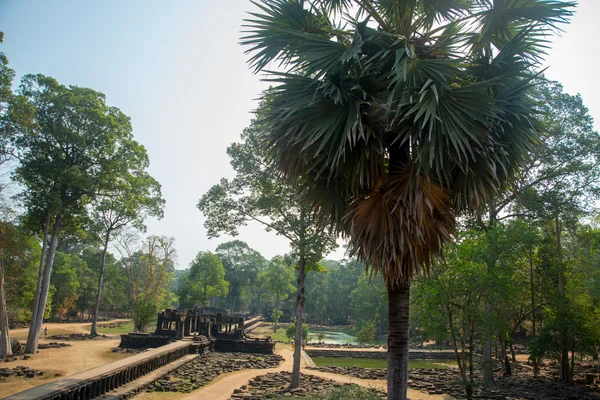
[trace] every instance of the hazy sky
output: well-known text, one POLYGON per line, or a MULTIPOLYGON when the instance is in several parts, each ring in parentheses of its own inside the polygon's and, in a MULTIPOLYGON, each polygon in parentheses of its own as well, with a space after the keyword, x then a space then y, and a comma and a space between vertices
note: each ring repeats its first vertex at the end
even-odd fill
MULTIPOLYGON (((63 84, 90 87, 105 94, 110 105, 116 106, 132 118, 135 138, 147 148, 151 164, 150 172, 161 184, 166 203, 165 218, 148 221, 148 233, 175 237, 180 268, 186 268, 198 251, 215 249, 218 244, 231 238, 225 236, 210 240, 206 237, 202 215, 196 208, 197 199, 222 177, 231 177, 233 173, 225 150, 230 143, 239 140, 239 135, 248 124, 259 93, 266 85, 247 69, 242 47, 238 45, 243 17, 254 7, 248 0, 105 0, 101 1, 41 0, 0 0, 0 31, 5 32, 5 42, 0 48, 7 56, 17 75, 15 84, 26 73, 41 73, 53 77, 63 84)), ((596 39, 600 17, 600 0, 581 0, 577 13, 563 35, 555 39, 547 59, 547 77, 562 82, 567 92, 581 94, 592 115, 600 119, 600 84, 597 71, 600 65, 600 44, 596 39)), ((288 242, 254 224, 241 229, 239 237, 268 258, 288 251, 288 242)), ((338 251, 329 257, 340 258, 344 252, 338 251)))

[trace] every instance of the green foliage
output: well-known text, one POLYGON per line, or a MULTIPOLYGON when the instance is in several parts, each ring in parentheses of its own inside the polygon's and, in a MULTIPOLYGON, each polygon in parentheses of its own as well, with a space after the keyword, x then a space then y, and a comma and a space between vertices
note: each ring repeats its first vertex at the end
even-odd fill
POLYGON ((20 165, 12 177, 26 189, 22 194, 23 204, 29 214, 38 216, 38 226, 43 226, 45 211, 50 210, 51 215, 62 215, 66 223, 75 224, 78 218, 87 217, 86 205, 99 194, 113 185, 117 176, 124 176, 129 169, 128 162, 132 161, 132 148, 138 145, 132 139, 130 119, 117 108, 107 105, 103 94, 87 88, 60 85, 55 79, 41 75, 26 75, 22 80, 18 93, 11 101, 6 116, 8 129, 15 134, 12 150, 20 159, 20 165))
POLYGON ((356 288, 351 293, 351 301, 356 325, 359 331, 367 325, 372 324, 375 330, 374 336, 379 337, 383 335, 387 332, 388 324, 388 304, 387 289, 385 284, 380 276, 370 278, 363 273, 358 280, 356 288))
POLYGON ((131 287, 134 325, 138 331, 144 331, 149 323, 155 319, 159 310, 171 305, 172 299, 170 288, 176 255, 174 247, 174 239, 165 237, 151 236, 144 241, 141 250, 127 254, 123 261, 127 270, 131 287))
POLYGON ((10 322, 28 322, 31 317, 31 312, 30 308, 35 292, 36 282, 39 265, 40 249, 39 241, 35 238, 26 234, 16 226, 2 222, 0 224, 0 238, 3 255, 3 265, 5 270, 4 279, 8 318, 10 322))
POLYGON ((271 313, 271 317, 274 323, 274 330, 276 333, 277 329, 277 326, 280 318, 283 314, 283 312, 279 309, 274 307, 271 313))
MULTIPOLYGON (((8 67, 8 59, 4 53, 0 51, 0 117, 4 115, 6 104, 12 95, 12 82, 16 72, 8 67)), ((11 133, 7 130, 3 130, 3 133, 0 137, 0 165, 4 163, 11 156, 9 148, 11 133)), ((2 43, 3 33, 0 31, 0 43, 2 43)), ((3 127, 3 123, 0 118, 0 127, 3 127)))
POLYGON ((306 203, 313 204, 319 217, 350 237, 350 251, 394 283, 409 279, 429 262, 430 256, 441 252, 441 243, 452 241, 455 213, 481 209, 503 190, 534 147, 539 131, 530 88, 545 47, 537 39, 548 34, 572 15, 570 2, 536 2, 524 12, 516 3, 472 2, 334 2, 323 8, 320 1, 294 2, 281 0, 260 2, 261 10, 247 20, 247 35, 242 38, 256 73, 261 72, 273 60, 286 66, 269 80, 276 86, 264 93, 265 108, 264 121, 269 131, 264 148, 284 177, 304 185, 306 203), (346 12, 357 17, 339 25, 336 18, 346 12))
POLYGON ((69 318, 70 311, 77 310, 77 299, 82 293, 82 286, 90 287, 94 283, 94 278, 85 261, 75 254, 66 254, 61 252, 57 252, 52 273, 51 284, 55 290, 52 303, 54 317, 65 316, 69 318))
POLYGON ((231 312, 234 312, 235 305, 251 284, 254 284, 258 273, 266 262, 263 256, 258 252, 250 247, 243 241, 235 240, 220 244, 215 251, 216 255, 222 262, 225 269, 225 279, 229 284, 229 296, 231 299, 231 312))
POLYGON ((257 220, 267 229, 290 240, 293 258, 297 260, 302 253, 307 270, 316 268, 323 255, 336 246, 334 236, 328 234, 303 204, 301 200, 303 192, 298 190, 298 185, 282 180, 269 162, 263 147, 264 140, 268 132, 260 116, 265 109, 261 107, 258 112, 259 116, 241 135, 242 142, 232 144, 227 151, 236 174, 232 180, 221 179, 220 183, 212 187, 199 201, 198 207, 206 217, 205 226, 210 237, 216 237, 222 233, 237 236, 239 226, 245 226, 249 220, 257 220))
POLYGON ((181 285, 178 289, 177 295, 181 306, 185 308, 191 308, 196 305, 205 306, 213 296, 225 296, 228 292, 229 284, 225 279, 225 270, 221 261, 216 255, 210 252, 199 252, 196 257, 192 262, 189 270, 182 279, 181 285))
MULTIPOLYGON (((291 324, 286 330, 286 336, 289 340, 293 341, 295 339, 296 331, 296 324, 291 324)), ((304 342, 308 341, 310 331, 307 325, 303 324, 302 327, 302 341, 304 342)))
POLYGON ((258 276, 258 281, 265 287, 267 291, 263 297, 265 299, 272 303, 275 303, 276 307, 279 308, 280 303, 286 300, 290 294, 294 292, 294 287, 292 283, 294 280, 294 274, 293 269, 286 261, 284 257, 278 256, 270 260, 266 267, 258 276))
POLYGON ((375 323, 371 321, 366 321, 368 322, 363 323, 361 328, 357 332, 356 336, 358 343, 363 344, 370 344, 374 342, 376 330, 375 323))

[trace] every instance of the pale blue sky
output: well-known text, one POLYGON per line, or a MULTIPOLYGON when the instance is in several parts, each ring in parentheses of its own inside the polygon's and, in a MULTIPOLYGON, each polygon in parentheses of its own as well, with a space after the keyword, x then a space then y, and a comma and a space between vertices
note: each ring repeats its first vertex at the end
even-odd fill
MULTIPOLYGON (((233 175, 225 150, 251 121, 250 111, 257 105, 254 100, 266 85, 248 71, 242 47, 238 43, 244 14, 254 6, 247 0, 101 0, 87 1, 61 0, 0 0, 0 31, 5 32, 5 42, 0 48, 7 56, 19 79, 26 73, 40 73, 54 77, 63 84, 86 86, 105 93, 109 104, 116 106, 132 118, 135 138, 147 148, 151 163, 150 173, 162 184, 166 201, 165 218, 160 221, 148 221, 148 233, 175 236, 180 268, 185 268, 199 250, 212 250, 228 237, 210 240, 206 238, 202 216, 195 206, 200 196, 222 177, 233 175)), ((548 59, 548 77, 562 82, 568 92, 581 94, 592 115, 600 119, 600 84, 596 75, 600 61, 600 44, 596 39, 600 14, 600 0, 581 0, 577 13, 563 35, 555 40, 548 59)), ((288 242, 265 231, 259 226, 253 225, 242 229, 239 237, 267 257, 288 251, 288 242)), ((339 259, 343 252, 337 252, 331 256, 339 259)))

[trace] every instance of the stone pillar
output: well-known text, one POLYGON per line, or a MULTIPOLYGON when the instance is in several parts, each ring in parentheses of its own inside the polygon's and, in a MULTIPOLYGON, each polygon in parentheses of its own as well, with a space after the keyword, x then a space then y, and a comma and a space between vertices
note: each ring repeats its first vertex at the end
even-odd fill
POLYGON ((191 325, 190 327, 191 320, 192 319, 187 316, 185 317, 184 328, 184 333, 183 331, 184 336, 190 336, 191 330, 191 325))

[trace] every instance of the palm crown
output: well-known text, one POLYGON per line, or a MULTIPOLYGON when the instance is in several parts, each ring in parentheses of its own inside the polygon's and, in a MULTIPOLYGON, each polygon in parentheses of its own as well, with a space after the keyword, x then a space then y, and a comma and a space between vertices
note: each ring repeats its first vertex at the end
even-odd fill
POLYGON ((571 15, 572 2, 537 0, 265 0, 255 3, 261 10, 248 19, 243 44, 247 45, 251 65, 257 73, 278 62, 280 72, 271 72, 267 79, 276 85, 268 94, 266 119, 270 125, 267 149, 284 176, 307 184, 309 201, 341 232, 349 236, 352 251, 393 285, 408 282, 421 267, 427 267, 432 254, 441 253, 442 244, 452 239, 456 214, 483 207, 510 182, 537 139, 535 105, 529 95, 536 69, 547 45, 547 35, 571 15))

